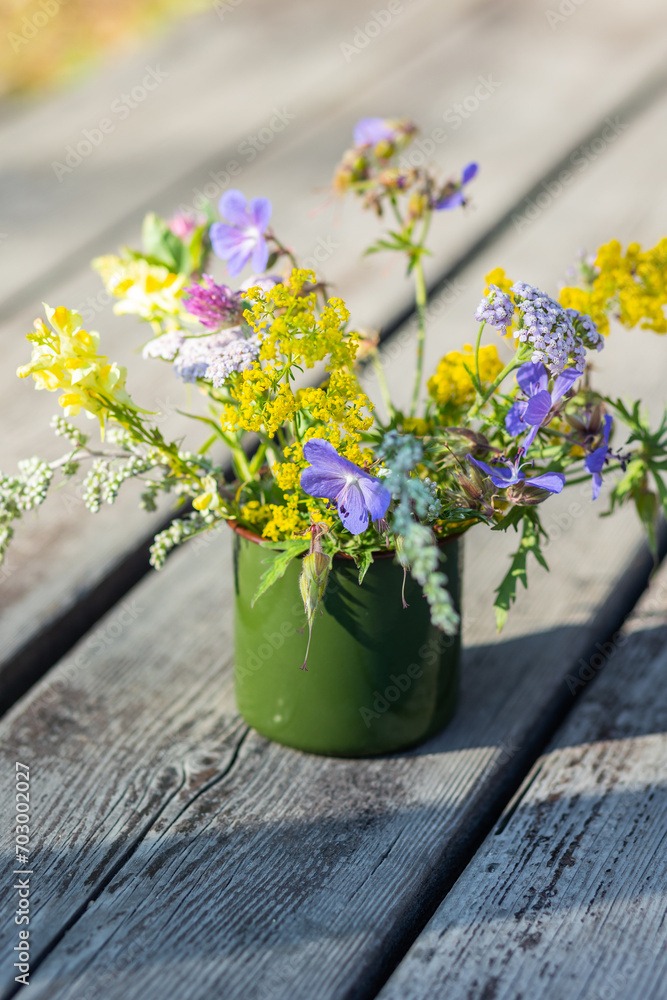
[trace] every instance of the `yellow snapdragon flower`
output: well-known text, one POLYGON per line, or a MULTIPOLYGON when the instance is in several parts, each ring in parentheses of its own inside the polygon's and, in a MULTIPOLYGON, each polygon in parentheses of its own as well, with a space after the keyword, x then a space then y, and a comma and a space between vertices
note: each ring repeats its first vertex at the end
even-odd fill
POLYGON ((51 391, 64 390, 58 402, 69 416, 77 416, 82 408, 98 418, 103 429, 106 410, 111 405, 138 410, 125 390, 126 370, 98 353, 99 334, 83 330, 81 315, 62 306, 54 309, 44 304, 50 327, 41 319, 35 320, 35 332, 26 336, 32 343, 32 357, 29 363, 18 368, 17 375, 23 377, 32 376, 37 389, 51 391))
POLYGON ((182 291, 190 279, 186 275, 172 273, 166 266, 152 265, 143 259, 129 260, 111 254, 93 259, 92 265, 101 277, 107 291, 120 300, 113 306, 116 314, 134 314, 145 320, 157 321, 170 317, 186 318, 187 314, 181 300, 182 291))
MULTIPOLYGON (((465 345, 463 352, 450 352, 441 359, 434 374, 427 383, 429 393, 436 403, 442 406, 449 405, 459 407, 472 403, 475 397, 475 389, 469 371, 474 371, 474 353, 471 345, 465 345)), ((479 348, 479 368, 482 385, 488 387, 504 368, 494 344, 479 348)))

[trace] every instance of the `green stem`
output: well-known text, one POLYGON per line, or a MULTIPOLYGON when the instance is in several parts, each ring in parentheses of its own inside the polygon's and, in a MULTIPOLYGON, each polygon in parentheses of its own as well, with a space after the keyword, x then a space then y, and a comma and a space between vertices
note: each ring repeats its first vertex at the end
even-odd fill
POLYGON ((241 448, 234 448, 232 454, 232 463, 237 477, 241 483, 249 482, 254 478, 245 454, 241 448))
POLYGON ((427 298, 425 281, 421 258, 418 257, 414 266, 415 284, 415 299, 418 316, 417 349, 416 368, 410 416, 415 417, 419 400, 423 371, 426 324, 426 310, 427 298))
POLYGON ((479 329, 475 347, 475 352, 474 356, 475 364, 475 369, 478 386, 481 387, 481 382, 479 360, 479 354, 482 336, 485 325, 483 320, 479 329))
POLYGON ((485 394, 479 396, 470 410, 465 421, 469 421, 478 414, 479 410, 484 406, 504 379, 513 371, 522 365, 526 359, 519 351, 515 356, 502 370, 493 382, 485 394))
POLYGON ((378 384, 383 401, 388 413, 390 421, 395 413, 383 365, 380 356, 379 351, 375 350, 372 356, 372 362, 378 380, 378 384))

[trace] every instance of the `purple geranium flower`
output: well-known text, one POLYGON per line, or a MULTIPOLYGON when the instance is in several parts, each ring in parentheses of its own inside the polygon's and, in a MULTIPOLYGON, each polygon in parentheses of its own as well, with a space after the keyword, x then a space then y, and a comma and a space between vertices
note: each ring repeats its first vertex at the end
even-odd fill
POLYGON ((237 276, 251 259, 255 272, 263 272, 267 266, 269 251, 264 235, 272 214, 271 202, 265 198, 253 198, 248 204, 244 195, 239 190, 228 190, 222 196, 219 203, 220 214, 229 224, 216 222, 211 227, 210 232, 211 244, 216 255, 227 261, 227 268, 230 275, 237 276))
POLYGON ((353 135, 353 139, 355 147, 375 146, 384 141, 392 143, 396 140, 396 128, 395 123, 391 120, 378 117, 368 117, 360 120, 355 126, 353 135))
POLYGON ((543 362, 530 362, 524 364, 518 369, 516 377, 519 385, 528 398, 514 403, 507 414, 505 424, 507 431, 514 436, 531 427, 523 443, 524 450, 533 443, 538 431, 553 415, 553 408, 582 374, 575 368, 567 368, 556 377, 552 390, 548 391, 549 374, 543 362))
POLYGON ((446 187, 443 196, 434 204, 435 210, 450 210, 465 204, 466 202, 464 191, 465 186, 475 177, 478 172, 479 168, 477 163, 471 162, 464 167, 460 183, 456 184, 452 183, 446 187))
POLYGON ((586 457, 584 461, 584 466, 588 472, 592 474, 592 498, 594 502, 599 496, 602 484, 602 479, 601 472, 609 452, 608 443, 612 425, 612 417, 607 414, 604 418, 603 443, 586 457))
POLYGON ((210 275, 203 274, 203 284, 194 284, 187 286, 183 289, 183 299, 186 310, 200 321, 204 327, 211 330, 221 328, 224 324, 238 321, 241 295, 225 285, 217 284, 210 275))
POLYGON ((527 478, 521 468, 520 462, 524 451, 520 449, 514 461, 508 460, 490 465, 480 460, 470 457, 471 462, 489 477, 494 485, 500 488, 506 488, 520 483, 530 486, 534 486, 552 493, 561 493, 565 483, 565 476, 558 472, 548 472, 535 477, 527 478))
POLYGON ((304 457, 312 464, 301 473, 300 481, 302 489, 311 496, 328 499, 334 503, 343 524, 354 535, 360 534, 368 528, 369 516, 376 521, 384 517, 391 499, 391 493, 381 482, 340 455, 328 441, 316 438, 306 441, 303 451, 304 457))

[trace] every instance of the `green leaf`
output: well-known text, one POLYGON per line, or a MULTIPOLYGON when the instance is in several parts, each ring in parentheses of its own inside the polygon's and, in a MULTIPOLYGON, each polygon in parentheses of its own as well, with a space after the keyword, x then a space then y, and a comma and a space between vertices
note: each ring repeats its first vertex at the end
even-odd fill
POLYGON ((512 557, 510 569, 496 591, 497 596, 494 605, 498 633, 502 630, 506 622, 511 605, 515 602, 517 594, 517 584, 519 580, 527 589, 527 562, 529 553, 532 552, 534 556, 543 567, 548 570, 548 566, 539 545, 540 531, 539 523, 526 514, 523 520, 523 532, 519 547, 512 557))
POLYGON ((359 573, 359 585, 361 585, 366 574, 373 560, 373 554, 371 550, 366 549, 355 555, 355 560, 359 573))
MULTIPOLYGON (((640 519, 646 531, 650 548, 654 558, 658 553, 657 536, 658 506, 658 498, 653 492, 646 490, 635 493, 635 505, 640 519)), ((665 484, 661 484, 663 489, 665 484)))
POLYGON ((279 579, 283 576, 291 561, 309 548, 309 539, 298 539, 280 543, 283 548, 276 557, 272 559, 268 569, 262 575, 259 586, 251 601, 251 608, 255 605, 256 601, 279 579))
POLYGON ((180 272, 183 261, 185 248, 181 240, 171 232, 165 220, 153 213, 147 213, 142 228, 142 243, 145 253, 173 271, 180 272))

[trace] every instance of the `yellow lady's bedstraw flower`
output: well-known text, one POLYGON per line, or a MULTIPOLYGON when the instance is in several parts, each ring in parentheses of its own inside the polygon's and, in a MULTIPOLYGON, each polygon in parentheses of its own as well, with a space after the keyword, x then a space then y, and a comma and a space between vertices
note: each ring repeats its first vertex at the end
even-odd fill
POLYGON ((667 333, 667 238, 663 238, 655 247, 645 251, 636 243, 629 244, 624 256, 620 242, 614 240, 599 248, 595 262, 597 274, 588 289, 570 286, 563 288, 560 295, 561 304, 589 314, 603 335, 609 333, 609 316, 613 315, 625 328, 639 327, 659 333, 667 333))
POLYGON ((59 402, 69 416, 76 416, 82 408, 98 418, 103 429, 105 413, 110 405, 138 410, 125 390, 126 368, 110 362, 107 357, 98 354, 99 334, 83 330, 80 315, 61 306, 54 310, 45 304, 45 310, 51 329, 41 318, 35 321, 35 332, 26 336, 32 343, 32 357, 29 363, 18 368, 17 375, 21 377, 33 376, 37 389, 64 390, 59 402))

